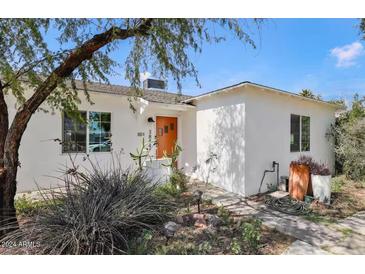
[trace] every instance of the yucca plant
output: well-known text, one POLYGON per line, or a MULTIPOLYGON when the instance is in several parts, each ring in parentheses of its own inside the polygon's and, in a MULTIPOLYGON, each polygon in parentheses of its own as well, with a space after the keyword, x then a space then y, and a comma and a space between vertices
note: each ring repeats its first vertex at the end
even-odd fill
POLYGON ((129 252, 129 244, 146 231, 158 229, 163 222, 169 218, 173 205, 162 197, 156 195, 157 185, 144 173, 140 171, 133 172, 124 170, 119 167, 115 167, 104 169, 94 165, 91 171, 80 173, 75 168, 68 172, 64 179, 67 189, 65 193, 54 193, 48 202, 48 206, 19 229, 7 235, 2 241, 8 241, 17 242, 26 240, 38 244, 34 251, 38 254, 124 254, 129 252))

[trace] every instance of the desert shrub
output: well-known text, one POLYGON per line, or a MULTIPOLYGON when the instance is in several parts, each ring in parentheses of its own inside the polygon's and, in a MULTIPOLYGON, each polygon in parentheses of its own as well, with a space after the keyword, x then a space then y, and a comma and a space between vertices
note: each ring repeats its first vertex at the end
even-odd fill
POLYGON ((254 219, 250 222, 243 223, 242 232, 243 230, 242 237, 244 241, 252 252, 256 253, 258 252, 261 236, 262 230, 261 225, 262 227, 262 222, 258 219, 254 219))
POLYGON ((170 182, 168 182, 158 186, 158 188, 156 188, 156 195, 167 198, 177 198, 180 196, 181 192, 177 187, 170 182))
POLYGON ((75 169, 64 178, 67 189, 65 193, 58 195, 57 199, 62 199, 62 203, 51 201, 55 198, 50 198, 50 205, 44 210, 40 211, 37 217, 33 218, 20 229, 7 235, 5 241, 11 241, 15 242, 25 240, 40 243, 35 253, 42 254, 124 254, 128 252, 130 243, 146 231, 157 229, 169 217, 171 206, 169 202, 155 194, 157 186, 145 173, 124 171, 119 167, 113 167, 104 169, 94 166, 92 170, 81 174, 75 169))
POLYGON ((187 185, 188 179, 181 169, 178 169, 174 170, 170 177, 170 182, 178 191, 183 192, 187 190, 187 185))

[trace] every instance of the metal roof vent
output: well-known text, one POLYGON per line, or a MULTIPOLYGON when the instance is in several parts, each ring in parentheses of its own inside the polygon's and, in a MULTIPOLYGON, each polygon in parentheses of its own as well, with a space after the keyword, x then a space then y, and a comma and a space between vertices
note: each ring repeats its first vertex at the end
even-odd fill
POLYGON ((143 88, 146 89, 157 89, 164 90, 165 88, 165 81, 161 80, 153 79, 148 78, 143 81, 143 88))

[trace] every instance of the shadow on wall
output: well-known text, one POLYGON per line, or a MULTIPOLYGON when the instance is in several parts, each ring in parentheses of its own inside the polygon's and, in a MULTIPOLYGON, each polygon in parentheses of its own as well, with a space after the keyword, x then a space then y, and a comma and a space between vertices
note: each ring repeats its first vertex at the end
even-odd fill
POLYGON ((201 139, 203 148, 198 159, 200 177, 205 181, 224 188, 224 189, 244 195, 245 189, 244 183, 245 173, 245 104, 233 104, 207 110, 208 114, 207 118, 204 122, 208 123, 206 132, 202 133, 205 137, 201 139))

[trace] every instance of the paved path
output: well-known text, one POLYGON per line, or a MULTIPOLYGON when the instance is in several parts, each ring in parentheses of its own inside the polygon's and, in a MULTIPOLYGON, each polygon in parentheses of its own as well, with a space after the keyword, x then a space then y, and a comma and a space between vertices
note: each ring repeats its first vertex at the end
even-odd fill
MULTIPOLYGON (((263 221, 263 224, 298 239, 284 254, 365 254, 365 212, 359 213, 336 224, 326 225, 315 223, 298 216, 293 216, 269 209, 262 201, 257 201, 245 198, 236 194, 228 192, 220 188, 194 180, 190 186, 192 190, 199 189, 203 191, 203 198, 211 200, 215 204, 223 206, 235 216, 255 217, 263 221)), ((277 192, 273 195, 282 196, 287 194, 282 192, 277 192)))

